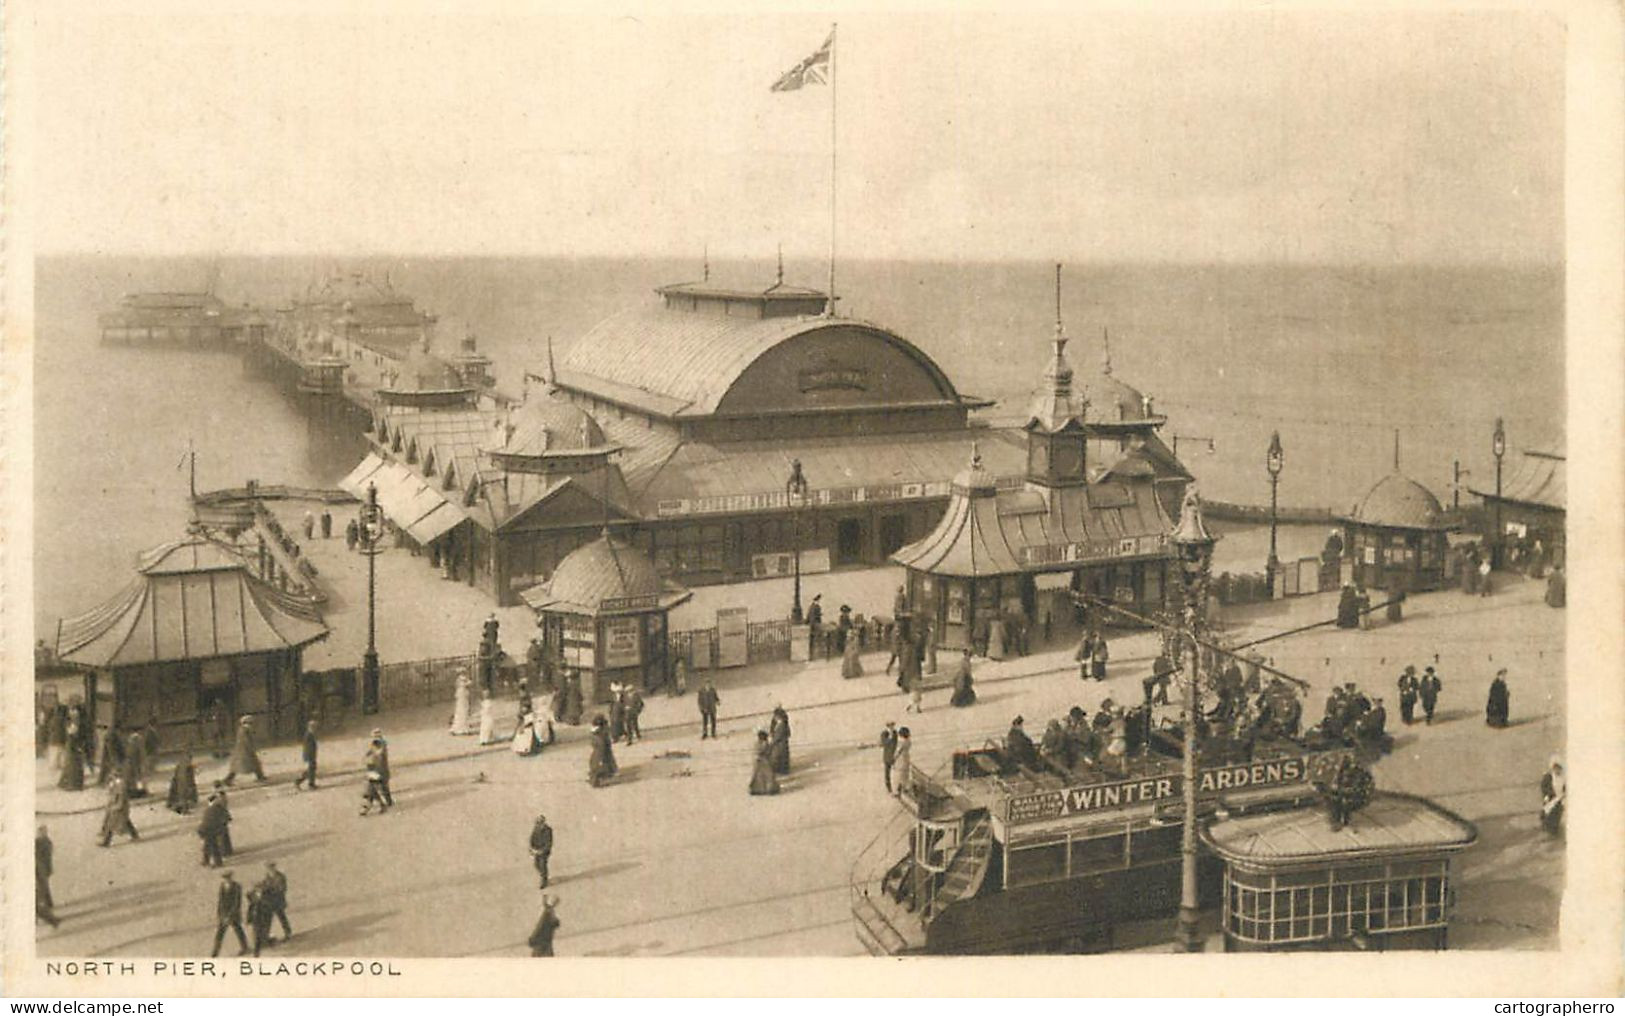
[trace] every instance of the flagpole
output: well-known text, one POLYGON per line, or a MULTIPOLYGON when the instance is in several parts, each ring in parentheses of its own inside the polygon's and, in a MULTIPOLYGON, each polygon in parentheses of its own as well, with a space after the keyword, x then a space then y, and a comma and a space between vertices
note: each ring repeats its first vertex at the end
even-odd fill
POLYGON ((838 58, 836 34, 838 25, 832 22, 830 38, 831 149, 830 206, 830 244, 828 274, 828 297, 826 305, 826 316, 834 315, 836 307, 835 274, 836 251, 837 169, 837 94, 838 82, 836 62, 838 58))

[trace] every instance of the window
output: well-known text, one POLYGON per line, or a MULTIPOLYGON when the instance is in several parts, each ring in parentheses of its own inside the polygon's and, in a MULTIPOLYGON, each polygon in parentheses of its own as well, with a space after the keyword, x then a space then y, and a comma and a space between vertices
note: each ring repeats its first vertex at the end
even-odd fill
POLYGON ((1051 842, 1026 845, 1008 850, 1007 884, 1012 887, 1066 878, 1067 870, 1067 843, 1065 839, 1059 839, 1051 842))
POLYGON ((1356 933, 1402 931, 1444 926, 1446 918, 1447 868, 1444 860, 1349 869, 1261 875, 1226 870, 1225 929, 1239 940, 1262 943, 1283 943, 1347 938, 1356 933))
POLYGON ((1097 871, 1120 869, 1127 863, 1126 846, 1126 837, 1122 833, 1100 837, 1072 839, 1070 847, 1072 874, 1077 875, 1097 871))

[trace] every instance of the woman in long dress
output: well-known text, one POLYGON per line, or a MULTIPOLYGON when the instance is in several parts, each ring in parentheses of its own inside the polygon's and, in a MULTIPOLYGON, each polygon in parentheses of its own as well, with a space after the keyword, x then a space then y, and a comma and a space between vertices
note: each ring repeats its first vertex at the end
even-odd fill
POLYGON ((568 678, 566 691, 567 695, 564 722, 573 726, 579 726, 582 721, 584 708, 580 676, 579 672, 571 672, 568 678))
POLYGON ((52 709, 46 725, 47 760, 51 771, 60 771, 64 765, 65 750, 68 739, 67 730, 69 716, 67 706, 59 703, 52 709))
POLYGON ((773 712, 769 729, 773 770, 776 774, 784 775, 790 772, 790 725, 788 715, 782 706, 776 706, 773 712))
POLYGON ((1006 658, 1006 647, 1005 643, 1006 627, 1002 618, 994 617, 988 621, 986 656, 991 660, 999 661, 1006 658))
POLYGON ((776 776, 773 761, 773 747, 767 731, 759 730, 755 759, 748 793, 754 796, 772 795, 780 793, 780 786, 776 776))
POLYGON ((515 754, 528 757, 541 754, 544 743, 537 728, 538 720, 533 712, 521 717, 513 737, 511 747, 515 754))
POLYGON ((894 795, 900 795, 908 784, 911 767, 911 731, 907 726, 899 728, 895 752, 891 767, 890 782, 894 795))
POLYGON ((1559 756, 1553 755, 1550 761, 1548 770, 1543 776, 1541 782, 1542 803, 1541 824, 1546 833, 1556 835, 1561 832, 1566 793, 1566 776, 1559 756))
POLYGON ((601 786, 618 772, 614 758, 607 720, 600 714, 593 719, 591 737, 591 752, 589 758, 589 783, 595 788, 601 786))
POLYGON ((479 743, 483 745, 491 744, 496 740, 494 732, 494 705, 488 692, 482 695, 480 710, 479 743))
POLYGON ((166 805, 170 810, 182 815, 188 814, 198 803, 198 795, 192 751, 188 746, 177 762, 166 794, 166 805))
POLYGON ((62 771, 57 784, 60 789, 72 791, 84 790, 85 760, 77 716, 70 714, 68 722, 67 739, 65 744, 62 771))
POLYGON ((1510 696, 1506 679, 1507 670, 1503 668, 1496 675, 1490 687, 1486 704, 1486 722, 1490 727, 1503 728, 1508 725, 1510 706, 1510 696))
POLYGON ((458 672, 454 696, 454 711, 449 732, 454 735, 465 735, 472 732, 470 721, 470 699, 472 683, 468 674, 466 670, 458 672))
POLYGON ((863 676, 864 672, 859 653, 858 639, 848 639, 842 655, 841 672, 843 678, 849 679, 863 676))
POLYGON ((966 650, 958 663, 953 682, 953 692, 950 699, 950 705, 957 707, 967 707, 974 704, 976 700, 969 650, 966 650))

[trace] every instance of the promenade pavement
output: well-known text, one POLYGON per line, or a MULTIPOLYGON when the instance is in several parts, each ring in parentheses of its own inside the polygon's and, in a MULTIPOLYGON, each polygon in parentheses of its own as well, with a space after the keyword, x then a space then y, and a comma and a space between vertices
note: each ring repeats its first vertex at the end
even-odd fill
MULTIPOLYGON (((379 718, 390 739, 398 808, 383 816, 358 817, 360 736, 341 734, 324 743, 323 791, 294 792, 294 748, 277 746, 263 754, 273 782, 232 792, 238 874, 257 879, 260 862, 275 858, 289 874, 295 936, 267 959, 315 955, 521 955, 539 904, 523 841, 536 811, 545 809, 558 833, 553 884, 561 897, 560 955, 845 955, 857 951, 847 908, 852 868, 880 834, 896 835, 907 823, 881 786, 875 735, 888 717, 914 727, 916 764, 936 770, 954 748, 1000 736, 1018 711, 1034 726, 1078 703, 1093 712, 1105 697, 1134 700, 1155 647, 1151 635, 1115 638, 1110 680, 1080 682, 1065 645, 1015 661, 976 663, 980 702, 968 710, 947 709, 944 690, 929 692, 924 715, 907 715, 880 653, 865 657, 866 676, 844 681, 833 663, 785 664, 720 672, 723 738, 700 741, 693 698, 649 698, 643 743, 617 749, 623 776, 601 791, 586 786, 584 732, 568 727, 539 758, 519 758, 502 746, 482 749, 444 731, 448 707, 379 718), (778 798, 747 797, 755 729, 776 700, 792 715, 794 771, 778 798)), ((1427 795, 1478 824, 1480 839, 1456 870, 1459 907, 1451 944, 1461 948, 1552 948, 1562 879, 1562 847, 1537 829, 1538 780, 1548 754, 1563 747, 1562 612, 1543 607, 1539 584, 1507 579, 1498 595, 1482 600, 1451 592, 1412 596, 1405 621, 1360 632, 1321 629, 1267 644, 1276 665, 1311 682, 1306 714, 1317 719, 1327 689, 1348 679, 1388 698, 1396 751, 1375 766, 1379 786, 1427 795), (1404 728, 1389 690, 1402 665, 1435 659, 1446 684, 1434 725, 1404 728), (1481 717, 1488 683, 1499 665, 1511 668, 1513 727, 1491 731, 1481 717)), ((42 955, 200 955, 212 934, 214 874, 199 867, 195 823, 147 802, 134 809, 142 841, 95 848, 96 811, 44 817, 57 843, 61 929, 40 931, 42 955)), ((1335 598, 1321 595, 1235 611, 1227 626, 1236 638, 1257 637, 1329 617, 1335 598)), ((98 793, 71 796, 94 806, 98 793)))

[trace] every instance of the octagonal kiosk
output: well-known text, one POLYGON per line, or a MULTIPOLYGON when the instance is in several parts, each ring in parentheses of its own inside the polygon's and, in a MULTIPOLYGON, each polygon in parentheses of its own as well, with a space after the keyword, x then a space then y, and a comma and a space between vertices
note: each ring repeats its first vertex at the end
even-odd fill
POLYGON ((651 561, 637 549, 615 537, 606 529, 600 538, 573 551, 562 560, 549 580, 521 593, 522 599, 536 611, 546 650, 580 673, 583 700, 591 704, 609 701, 611 683, 633 683, 647 692, 669 679, 667 616, 670 610, 692 597, 687 589, 662 579, 651 561))

